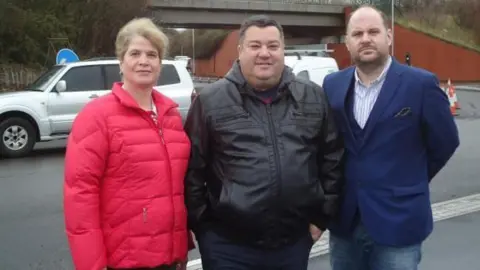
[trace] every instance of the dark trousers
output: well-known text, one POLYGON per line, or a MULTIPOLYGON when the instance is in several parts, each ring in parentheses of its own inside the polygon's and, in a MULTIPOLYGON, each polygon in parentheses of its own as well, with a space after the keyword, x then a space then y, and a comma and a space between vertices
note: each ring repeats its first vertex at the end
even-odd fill
POLYGON ((176 264, 172 265, 165 265, 154 267, 148 268, 150 267, 136 268, 113 268, 107 267, 107 270, 174 270, 178 269, 176 264))
POLYGON ((197 239, 202 261, 203 270, 307 270, 308 266, 309 256, 313 241, 309 233, 307 234, 292 245, 282 248, 273 250, 261 249, 236 244, 210 230, 201 233, 197 239))

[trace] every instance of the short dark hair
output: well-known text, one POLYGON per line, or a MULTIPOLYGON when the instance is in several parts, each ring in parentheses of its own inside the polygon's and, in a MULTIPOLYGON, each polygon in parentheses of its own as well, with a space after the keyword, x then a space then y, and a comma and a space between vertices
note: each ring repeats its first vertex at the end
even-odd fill
POLYGON ((249 28, 253 26, 260 27, 258 28, 263 28, 272 26, 276 27, 279 31, 282 39, 284 38, 284 34, 283 29, 280 23, 266 15, 253 15, 243 21, 240 27, 239 34, 239 43, 242 43, 245 37, 245 34, 248 29, 249 28))
POLYGON ((354 13, 360 9, 365 8, 369 8, 374 10, 381 16, 383 23, 383 24, 387 30, 390 29, 391 29, 390 20, 386 14, 382 11, 374 6, 375 5, 367 4, 362 4, 352 12, 349 16, 346 29, 347 27, 347 30, 350 24, 351 17, 352 17, 354 13))

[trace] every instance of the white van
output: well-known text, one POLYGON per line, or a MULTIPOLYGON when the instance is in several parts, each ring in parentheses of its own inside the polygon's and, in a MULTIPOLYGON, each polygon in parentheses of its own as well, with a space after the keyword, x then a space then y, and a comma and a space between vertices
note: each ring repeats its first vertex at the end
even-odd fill
POLYGON ((296 76, 301 77, 308 79, 321 86, 323 86, 323 82, 326 75, 335 72, 339 70, 338 64, 334 58, 327 56, 319 56, 303 55, 299 53, 294 53, 294 55, 290 55, 291 51, 286 50, 285 64, 293 69, 293 72, 296 76))

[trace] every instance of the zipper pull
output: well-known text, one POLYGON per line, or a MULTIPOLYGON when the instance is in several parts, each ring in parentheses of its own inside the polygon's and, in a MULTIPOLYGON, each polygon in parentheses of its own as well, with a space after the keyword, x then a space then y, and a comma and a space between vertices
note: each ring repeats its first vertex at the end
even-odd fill
POLYGON ((267 104, 267 113, 270 114, 271 114, 271 104, 267 104))
POLYGON ((165 143, 162 130, 163 129, 159 128, 159 133, 163 144, 165 145, 165 143))
POLYGON ((143 222, 146 223, 147 219, 147 209, 145 208, 143 208, 143 222))

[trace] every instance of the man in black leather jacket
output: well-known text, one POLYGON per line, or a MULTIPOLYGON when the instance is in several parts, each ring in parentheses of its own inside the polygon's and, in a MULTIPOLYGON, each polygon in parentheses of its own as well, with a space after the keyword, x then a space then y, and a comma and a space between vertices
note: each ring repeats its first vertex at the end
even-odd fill
POLYGON ((334 118, 322 88, 310 81, 296 77, 284 63, 284 40, 282 28, 277 22, 265 16, 255 16, 246 20, 240 28, 239 49, 239 59, 225 77, 203 89, 193 102, 185 124, 185 129, 192 143, 192 150, 185 185, 189 225, 198 240, 204 270, 231 269, 279 269, 306 270, 311 247, 337 213, 340 193, 343 186, 343 171, 342 162, 344 153, 343 142, 335 125, 334 118))

